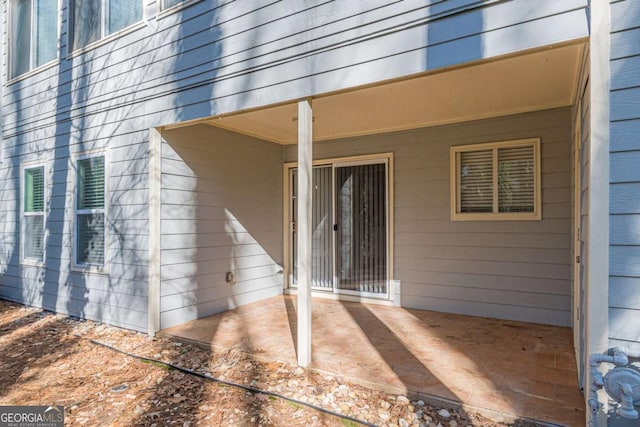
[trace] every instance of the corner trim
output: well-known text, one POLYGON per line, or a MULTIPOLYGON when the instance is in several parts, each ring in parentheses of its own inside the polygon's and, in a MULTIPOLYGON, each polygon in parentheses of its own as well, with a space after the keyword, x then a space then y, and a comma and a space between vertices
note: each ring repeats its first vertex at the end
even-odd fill
MULTIPOLYGON (((610 117, 609 113, 610 103, 610 71, 609 67, 610 49, 610 7, 609 0, 592 0, 590 11, 591 32, 590 55, 589 61, 591 89, 590 94, 590 142, 589 153, 590 171, 588 180, 589 190, 588 245, 587 281, 585 292, 585 312, 586 346, 585 356, 606 351, 609 346, 608 303, 609 273, 609 148, 610 117)), ((607 396, 602 392, 599 396, 599 400, 607 411, 607 396)), ((591 375, 588 370, 586 385, 591 382, 591 375)))

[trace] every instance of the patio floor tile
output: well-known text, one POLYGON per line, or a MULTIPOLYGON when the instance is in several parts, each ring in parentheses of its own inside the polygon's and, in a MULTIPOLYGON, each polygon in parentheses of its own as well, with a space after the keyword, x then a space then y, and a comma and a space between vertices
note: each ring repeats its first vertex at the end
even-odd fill
MULTIPOLYGON (((313 352, 312 367, 350 377, 355 380, 403 391, 427 394, 454 400, 470 405, 501 412, 517 417, 526 417, 573 426, 583 425, 585 418, 583 398, 578 388, 571 329, 567 328, 383 306, 314 299, 312 312, 313 352)), ((241 348, 263 359, 296 363, 296 297, 279 296, 163 330, 165 334, 216 348, 241 348)))

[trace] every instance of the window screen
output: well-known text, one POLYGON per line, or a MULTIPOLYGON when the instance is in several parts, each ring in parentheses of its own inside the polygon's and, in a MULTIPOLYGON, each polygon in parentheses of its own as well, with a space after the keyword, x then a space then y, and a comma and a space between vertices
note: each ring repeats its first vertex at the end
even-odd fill
POLYGON ((161 8, 164 9, 166 9, 176 5, 183 2, 185 0, 162 0, 162 4, 161 8))
POLYGON ((460 212, 491 212, 493 208, 493 174, 492 157, 493 155, 491 150, 484 150, 480 151, 470 151, 460 153, 460 212))
POLYGON ((42 261, 44 254, 44 230, 45 195, 44 166, 24 169, 23 226, 23 257, 26 259, 42 261))
POLYGON ((540 156, 539 151, 540 141, 536 139, 510 141, 451 147, 451 157, 452 161, 451 180, 452 219, 464 220, 531 219, 541 219, 540 192, 540 156))
POLYGON ((533 212, 535 199, 534 153, 533 146, 524 146, 522 147, 506 148, 498 149, 498 183, 499 189, 498 194, 499 212, 533 212))
POLYGON ((73 49, 79 49, 93 42, 126 28, 135 23, 142 20, 142 0, 75 0, 73 3, 73 49))
POLYGON ((76 233, 77 237, 76 248, 76 263, 80 265, 86 264, 102 266, 104 264, 105 230, 105 156, 101 156, 79 160, 77 164, 77 176, 76 233))
POLYGON ((58 0, 12 0, 9 14, 10 24, 9 47, 10 63, 9 70, 10 78, 16 77, 44 64, 53 61, 57 56, 58 33, 57 29, 58 19, 58 0))

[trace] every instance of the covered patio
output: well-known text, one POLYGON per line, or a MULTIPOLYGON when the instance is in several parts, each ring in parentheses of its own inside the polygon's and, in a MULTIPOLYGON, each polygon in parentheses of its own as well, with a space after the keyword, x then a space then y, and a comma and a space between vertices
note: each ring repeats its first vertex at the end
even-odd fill
MULTIPOLYGON (((579 391, 571 329, 559 327, 369 304, 321 299, 314 299, 312 303, 312 359, 310 368, 335 373, 352 381, 394 392, 429 398, 442 398, 483 410, 494 411, 515 419, 528 418, 571 426, 583 424, 585 419, 583 397, 579 391)), ((275 297, 163 330, 163 334, 211 348, 224 349, 238 348, 251 353, 257 358, 296 364, 296 296, 275 297)))
MULTIPOLYGON (((160 245, 156 258, 158 275, 150 311, 157 313, 155 331, 210 347, 244 349, 257 358, 280 361, 329 372, 391 391, 444 399, 516 418, 530 418, 567 425, 583 425, 585 417, 574 352, 578 338, 567 325, 574 325, 573 252, 574 192, 573 113, 579 67, 584 55, 584 44, 573 43, 383 84, 317 95, 282 104, 168 126, 157 133, 154 163, 162 184, 157 189, 160 245), (491 146, 491 164, 500 162, 497 145, 536 140, 532 191, 537 217, 516 221, 497 218, 454 218, 456 165, 451 154, 456 147, 491 146), (359 220, 372 225, 365 253, 370 257, 352 257, 366 274, 345 273, 351 248, 363 241, 347 226, 359 220), (372 179, 340 181, 356 169, 372 179), (358 205, 354 195, 375 194, 358 205), (383 283, 372 291, 364 282, 383 283)), ((492 188, 498 188, 498 166, 492 168, 492 188)), ((499 193, 493 191, 492 212, 497 212, 499 193)))

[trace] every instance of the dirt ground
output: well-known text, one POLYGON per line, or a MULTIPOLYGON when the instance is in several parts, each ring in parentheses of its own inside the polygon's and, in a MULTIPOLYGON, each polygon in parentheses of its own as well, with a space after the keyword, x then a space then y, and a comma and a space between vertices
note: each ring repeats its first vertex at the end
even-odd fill
MULTIPOLYGON (((258 361, 249 354, 233 349, 222 352, 213 352, 163 337, 150 339, 144 334, 83 320, 74 319, 0 300, 0 405, 65 405, 65 425, 76 426, 113 425, 170 426, 357 426, 359 420, 371 425, 443 427, 470 426, 494 427, 508 425, 491 421, 477 414, 462 409, 433 407, 421 401, 411 401, 405 397, 372 390, 331 375, 308 371, 282 363, 258 361), (262 391, 249 391, 192 375, 162 364, 137 359, 99 344, 108 345, 125 352, 170 363, 176 366, 262 391), (284 396, 353 418, 347 420, 268 393, 284 396)), ((531 426, 535 424, 518 422, 517 426, 531 426)))

